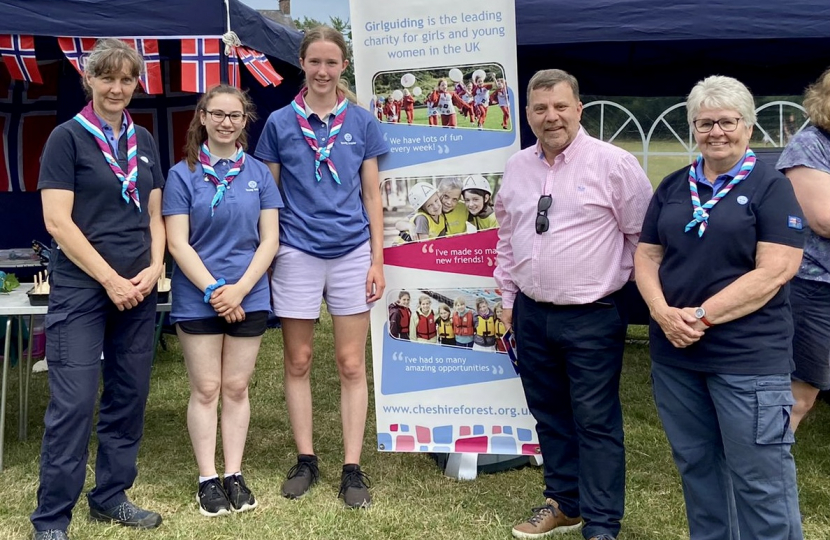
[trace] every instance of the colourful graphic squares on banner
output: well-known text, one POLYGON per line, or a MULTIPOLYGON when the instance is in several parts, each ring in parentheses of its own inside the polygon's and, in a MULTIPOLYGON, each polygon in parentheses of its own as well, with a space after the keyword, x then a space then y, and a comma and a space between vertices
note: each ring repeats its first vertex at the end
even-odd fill
POLYGON ((512 426, 503 426, 503 433, 506 434, 512 435, 513 434, 513 430, 512 426))
POLYGON ((459 429, 459 435, 463 437, 471 435, 471 430, 470 426, 461 426, 459 429))
POLYGON ((515 439, 513 437, 501 436, 497 436, 490 439, 491 452, 503 454, 511 454, 515 455, 517 452, 517 447, 515 439))
POLYGON ((400 427, 400 431, 404 433, 408 433, 409 431, 409 427, 410 426, 401 424, 400 427))
POLYGON ((426 427, 422 426, 416 426, 416 435, 418 443, 431 443, 431 436, 430 429, 426 427))
POLYGON ((474 437, 457 440, 455 444, 455 452, 464 452, 483 453, 487 452, 488 442, 488 436, 483 436, 481 437, 474 437))
POLYGON ((393 444, 393 440, 390 434, 386 433, 379 433, 377 436, 378 449, 382 451, 389 451, 394 450, 393 444))
POLYGON ((519 428, 517 430, 517 434, 518 440, 524 442, 532 440, 532 434, 531 430, 527 429, 519 428))
POLYGON ((410 435, 399 435, 396 439, 396 445, 395 450, 400 451, 413 451, 415 448, 415 438, 410 435))
POLYGON ((439 444, 451 444, 453 439, 453 428, 452 424, 447 426, 441 426, 433 428, 433 437, 434 443, 439 444))
POLYGON ((444 452, 451 452, 451 447, 449 446, 434 446, 432 451, 437 453, 444 452))
POLYGON ((429 449, 429 447, 427 446, 420 446, 419 450, 422 452, 427 452, 429 449))
POLYGON ((492 434, 496 435, 502 433, 502 427, 500 426, 493 426, 492 429, 492 434))
POLYGON ((399 428, 397 424, 392 424, 389 429, 390 429, 391 432, 397 432, 399 428))
POLYGON ((523 444, 522 447, 522 454, 527 455, 536 455, 541 453, 541 450, 538 444, 523 444))
POLYGON ((473 427, 473 435, 484 435, 485 431, 484 426, 482 425, 476 425, 474 426, 473 427))

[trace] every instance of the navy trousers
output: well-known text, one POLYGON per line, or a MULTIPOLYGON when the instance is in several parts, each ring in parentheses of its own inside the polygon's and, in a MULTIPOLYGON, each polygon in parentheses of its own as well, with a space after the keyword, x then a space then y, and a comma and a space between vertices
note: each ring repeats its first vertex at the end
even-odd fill
POLYGON ((796 466, 790 449, 795 437, 788 425, 793 402, 789 374, 751 376, 699 372, 652 362, 653 391, 659 415, 671 446, 674 459, 681 477, 691 540, 803 540, 796 480, 796 466))
POLYGON ((103 377, 103 391, 101 395, 97 428, 98 444, 96 467, 96 487, 87 495, 90 506, 106 510, 127 500, 125 491, 131 487, 137 474, 136 460, 143 431, 145 407, 152 363, 156 296, 155 292, 136 307, 119 312, 104 290, 55 286, 51 289, 49 309, 46 319, 46 346, 50 400, 45 416, 45 429, 41 452, 40 483, 37 494, 38 506, 30 518, 36 530, 66 529, 71 519, 72 511, 83 489, 95 406, 98 399, 99 380, 103 377))
POLYGON ((559 306, 536 302, 520 292, 514 306, 513 319, 521 378, 529 408, 537 422, 536 428, 544 461, 545 497, 556 500, 563 512, 570 517, 582 516, 584 523, 582 532, 586 539, 601 534, 617 535, 624 510, 625 484, 625 459, 619 387, 626 327, 625 318, 617 307, 613 296, 596 303, 577 306, 559 306))

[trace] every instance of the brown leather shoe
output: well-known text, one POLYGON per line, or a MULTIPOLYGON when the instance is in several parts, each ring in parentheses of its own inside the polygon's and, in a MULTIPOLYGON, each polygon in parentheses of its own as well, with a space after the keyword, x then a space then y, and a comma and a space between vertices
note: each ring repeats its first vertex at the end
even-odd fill
POLYGON ((547 498, 545 506, 533 508, 533 514, 528 520, 513 527, 512 534, 515 538, 526 539, 535 539, 544 538, 555 533, 562 533, 579 529, 582 525, 582 521, 581 517, 569 517, 560 511, 558 503, 552 499, 547 498))

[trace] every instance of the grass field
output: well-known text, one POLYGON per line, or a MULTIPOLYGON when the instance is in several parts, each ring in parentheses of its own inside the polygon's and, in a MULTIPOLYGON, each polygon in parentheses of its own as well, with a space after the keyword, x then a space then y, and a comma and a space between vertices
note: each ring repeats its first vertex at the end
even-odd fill
MULTIPOLYGON (((374 450, 374 418, 372 412, 365 440, 364 467, 374 480, 374 506, 367 511, 346 510, 337 499, 341 455, 338 383, 333 361, 330 318, 324 315, 318 328, 318 364, 313 373, 316 449, 321 461, 322 482, 302 501, 289 501, 278 494, 284 473, 294 462, 294 450, 282 391, 281 334, 277 329, 267 332, 251 388, 252 418, 244 469, 248 483, 260 500, 260 508, 248 513, 209 519, 198 514, 194 500, 197 473, 185 424, 188 387, 180 350, 175 337, 167 336, 168 351, 160 353, 155 366, 136 486, 130 493, 134 501, 163 513, 165 521, 159 531, 143 532, 89 522, 85 497, 78 504, 70 533, 72 539, 162 540, 185 539, 333 539, 490 540, 510 538, 510 527, 541 502, 542 472, 534 467, 483 476, 472 482, 458 482, 443 476, 428 455, 379 453, 374 450)), ((627 345, 621 392, 624 407, 628 464, 626 512, 620 540, 659 540, 688 538, 679 481, 651 398, 646 344, 627 345)), ((32 531, 27 517, 35 505, 40 439, 48 392, 45 373, 33 376, 28 441, 17 441, 15 428, 17 389, 10 390, 4 480, 7 492, 0 508, 0 539, 28 539, 32 531)), ((825 540, 830 537, 830 411, 824 403, 803 423, 795 446, 806 539, 825 540)), ((643 327, 631 327, 633 335, 643 337, 643 327)), ((578 533, 560 536, 564 540, 582 538, 578 533)), ((91 487, 92 467, 88 467, 87 489, 91 487)), ((96 446, 90 446, 91 464, 96 446)))
MULTIPOLYGON (((484 126, 485 130, 495 130, 502 131, 501 122, 502 124, 502 111, 498 105, 490 105, 484 126)), ((427 111, 425 107, 416 107, 414 111, 413 125, 423 125, 428 126, 427 111)), ((459 109, 456 116, 457 120, 458 128, 477 130, 477 124, 470 123, 469 118, 462 115, 459 109)), ((406 125, 406 114, 402 112, 400 124, 406 125)), ((508 129, 512 129, 512 113, 511 118, 508 122, 508 129)), ((440 125, 440 116, 439 118, 439 127, 440 125)))

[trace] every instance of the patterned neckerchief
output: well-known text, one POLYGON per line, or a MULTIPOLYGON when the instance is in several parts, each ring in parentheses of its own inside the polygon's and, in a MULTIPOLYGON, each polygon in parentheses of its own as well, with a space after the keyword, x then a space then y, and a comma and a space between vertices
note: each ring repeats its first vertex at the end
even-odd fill
POLYGON ((345 119, 348 103, 346 96, 339 95, 337 105, 334 110, 334 119, 330 124, 327 142, 326 146, 320 146, 316 135, 308 120, 304 99, 307 88, 303 88, 291 103, 295 113, 301 130, 307 142, 315 154, 315 176, 318 182, 322 180, 321 169, 322 163, 326 163, 336 183, 341 184, 335 165, 330 156, 337 136, 345 119))
POLYGON ((126 203, 134 202, 139 211, 141 210, 138 188, 136 183, 138 174, 137 153, 137 139, 134 124, 127 110, 122 111, 127 123, 127 151, 128 171, 126 175, 112 154, 110 146, 102 130, 100 121, 94 111, 91 101, 73 118, 93 135, 105 159, 122 186, 121 193, 126 203))
POLYGON ((200 146, 199 160, 205 174, 205 178, 213 182, 216 187, 216 193, 211 202, 211 216, 213 216, 215 208, 223 199, 225 191, 230 188, 230 185, 234 178, 240 174, 244 165, 245 159, 245 153, 241 146, 237 143, 237 150, 233 158, 229 169, 222 179, 220 179, 210 161, 210 154, 207 141, 200 146))
POLYGON ((735 187, 739 183, 751 173, 756 163, 756 157, 752 150, 747 148, 744 159, 737 175, 705 204, 701 205, 698 190, 696 169, 703 158, 701 154, 690 167, 689 176, 689 182, 691 197, 693 208, 693 219, 686 225, 684 233, 691 230, 699 223, 698 236, 702 237, 708 225, 709 211, 735 187))

